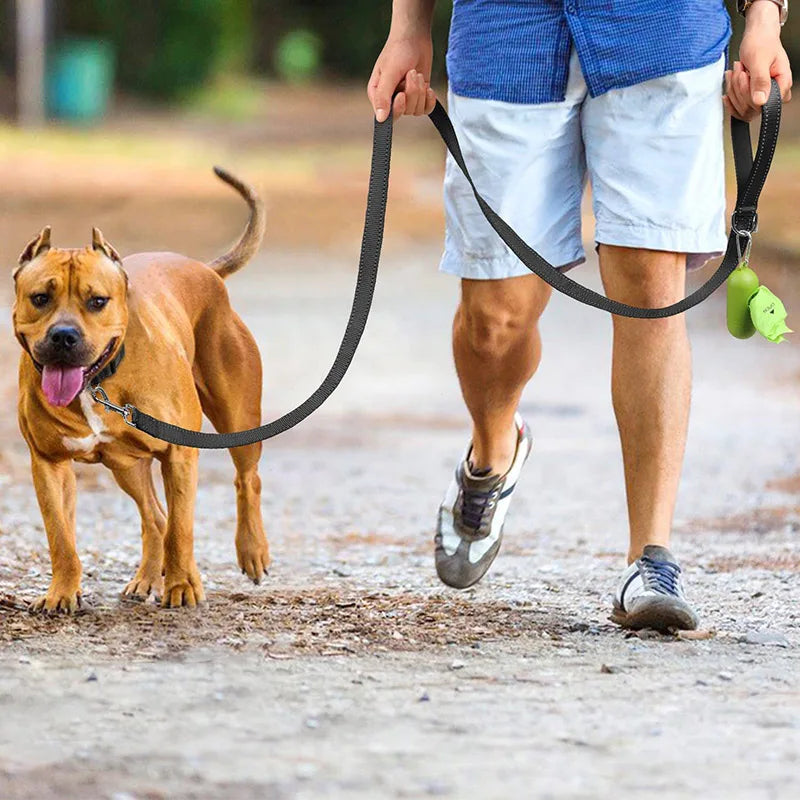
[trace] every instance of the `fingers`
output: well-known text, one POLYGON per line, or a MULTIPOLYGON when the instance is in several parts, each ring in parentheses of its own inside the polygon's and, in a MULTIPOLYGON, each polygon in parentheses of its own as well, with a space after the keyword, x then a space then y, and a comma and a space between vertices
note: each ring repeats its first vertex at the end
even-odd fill
POLYGON ((791 68, 788 57, 784 51, 783 55, 776 60, 776 65, 777 71, 773 76, 776 80, 780 89, 783 102, 786 103, 791 100, 792 79, 791 68))
POLYGON ((726 105, 733 115, 745 121, 750 121, 760 113, 762 105, 756 105, 753 100, 752 81, 750 74, 746 71, 740 61, 735 61, 732 70, 726 72, 727 101, 726 105))
POLYGON ((743 99, 738 82, 738 77, 735 70, 727 70, 725 74, 726 93, 723 101, 728 111, 734 116, 745 121, 750 120, 750 114, 746 100, 743 99))
POLYGON ((393 118, 396 120, 406 113, 407 103, 405 92, 401 91, 395 97, 393 105, 393 118))
POLYGON ((392 107, 392 96, 404 75, 395 68, 376 66, 368 86, 368 95, 373 106, 376 118, 380 123, 386 120, 392 107))
MULTIPOLYGON (((398 91, 391 106, 392 114, 395 120, 404 115, 417 116, 428 114, 433 110, 436 100, 435 93, 430 88, 422 73, 412 69, 405 76, 396 86, 398 91)), ((380 123, 388 116, 388 111, 382 118, 378 113, 377 109, 383 102, 376 99, 372 104, 376 109, 376 117, 380 123)), ((374 94, 377 99, 380 95, 382 82, 379 78, 374 94)), ((372 81, 367 91, 372 101, 373 96, 370 92, 372 81)))
POLYGON ((771 87, 770 73, 771 59, 763 57, 759 52, 755 58, 751 59, 748 65, 750 92, 750 98, 752 106, 759 108, 765 104, 768 98, 771 87))
POLYGON ((425 112, 426 115, 431 113, 434 109, 437 100, 436 96, 434 92, 431 88, 428 88, 426 93, 425 112))

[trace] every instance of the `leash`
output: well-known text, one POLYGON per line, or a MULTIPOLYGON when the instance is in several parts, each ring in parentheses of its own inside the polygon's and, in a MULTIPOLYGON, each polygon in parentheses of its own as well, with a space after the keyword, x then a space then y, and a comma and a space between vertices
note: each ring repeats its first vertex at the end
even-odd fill
MULTIPOLYGON (((582 303, 621 316, 649 319, 666 317, 682 313, 703 301, 722 285, 748 251, 758 223, 757 202, 767 176, 778 138, 782 98, 777 83, 773 78, 770 95, 762 110, 759 139, 755 156, 752 152, 749 124, 731 116, 731 133, 737 185, 737 196, 726 253, 719 267, 705 284, 679 302, 660 308, 642 308, 615 301, 578 283, 555 268, 520 238, 483 198, 472 180, 451 121, 439 101, 429 116, 472 189, 477 202, 489 224, 526 267, 555 289, 582 303)), ((274 421, 250 430, 226 433, 213 433, 191 430, 154 418, 130 404, 120 406, 112 403, 100 385, 91 387, 92 397, 109 411, 120 413, 129 425, 156 438, 176 445, 200 448, 233 448, 259 442, 278 435, 292 428, 320 407, 340 383, 352 361, 367 322, 376 283, 383 236, 388 189, 393 127, 391 113, 386 121, 374 124, 372 158, 364 228, 353 304, 342 341, 330 370, 316 391, 297 407, 274 421)))

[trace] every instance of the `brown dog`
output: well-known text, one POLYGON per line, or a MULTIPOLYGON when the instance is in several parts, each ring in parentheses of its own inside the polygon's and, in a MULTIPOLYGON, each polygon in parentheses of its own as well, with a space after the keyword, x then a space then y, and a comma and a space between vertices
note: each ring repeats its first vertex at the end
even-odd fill
MULTIPOLYGON (((76 550, 76 481, 71 461, 100 462, 111 469, 118 484, 137 503, 141 516, 143 551, 140 567, 123 594, 144 599, 152 592, 168 607, 194 606, 205 598, 193 551, 193 523, 198 461, 198 451, 166 444, 130 427, 118 414, 104 414, 86 389, 94 376, 118 368, 102 385, 116 404, 134 403, 149 413, 188 428, 200 428, 203 412, 220 433, 260 425, 261 361, 255 340, 231 306, 223 279, 244 265, 258 249, 264 232, 263 204, 252 189, 218 168, 217 175, 237 190, 250 206, 250 220, 235 248, 208 266, 175 253, 141 253, 122 259, 95 228, 91 247, 84 249, 51 248, 49 226, 24 249, 14 275, 16 298, 13 313, 14 330, 23 350, 19 370, 19 424, 31 454, 33 480, 46 529, 52 564, 52 581, 46 594, 33 603, 34 610, 74 612, 81 605, 81 567, 76 550), (166 513, 156 495, 152 475, 152 459, 160 461, 167 504, 166 513)), ((257 584, 269 565, 269 550, 260 511, 259 443, 230 450, 236 469, 237 526, 235 540, 239 567, 257 584)))

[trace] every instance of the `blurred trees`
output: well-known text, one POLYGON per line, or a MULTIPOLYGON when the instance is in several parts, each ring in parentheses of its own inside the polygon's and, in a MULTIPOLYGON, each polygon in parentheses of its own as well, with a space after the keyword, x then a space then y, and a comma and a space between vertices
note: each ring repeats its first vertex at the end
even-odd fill
MULTIPOLYGON (((267 75, 275 75, 275 54, 284 36, 298 30, 307 31, 322 42, 321 60, 323 77, 366 80, 388 32, 392 0, 209 0, 54 0, 55 27, 59 34, 108 37, 116 47, 118 83, 126 91, 164 99, 172 98, 199 86, 217 71, 252 71, 267 75)), ((439 0, 435 30, 440 56, 444 49, 452 0, 439 0)), ((442 75, 443 59, 437 60, 442 75)))
MULTIPOLYGON (((321 42, 321 77, 366 80, 389 29, 392 0, 135 0, 50 0, 57 34, 102 36, 111 40, 116 48, 119 84, 125 91, 168 99, 197 87, 218 71, 252 72, 275 76, 275 55, 285 35, 302 30, 321 42)), ((437 0, 434 30, 436 50, 435 77, 444 77, 444 58, 452 0, 437 0)), ((800 9, 794 8, 782 37, 796 68, 800 61, 800 9)), ((734 0, 726 0, 738 34, 743 23, 736 13, 734 0)))

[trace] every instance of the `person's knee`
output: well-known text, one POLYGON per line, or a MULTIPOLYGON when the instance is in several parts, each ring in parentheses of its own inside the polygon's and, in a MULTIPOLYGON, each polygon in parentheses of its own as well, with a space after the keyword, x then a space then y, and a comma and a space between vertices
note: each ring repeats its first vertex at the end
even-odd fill
POLYGON ((466 343, 473 352, 484 358, 494 360, 501 359, 516 348, 521 342, 535 335, 538 313, 534 304, 529 299, 488 292, 464 295, 459 309, 460 325, 466 343))
POLYGON ((685 291, 685 254, 605 245, 600 245, 601 271, 607 294, 613 299, 640 307, 657 308, 670 305, 683 298, 685 291))

